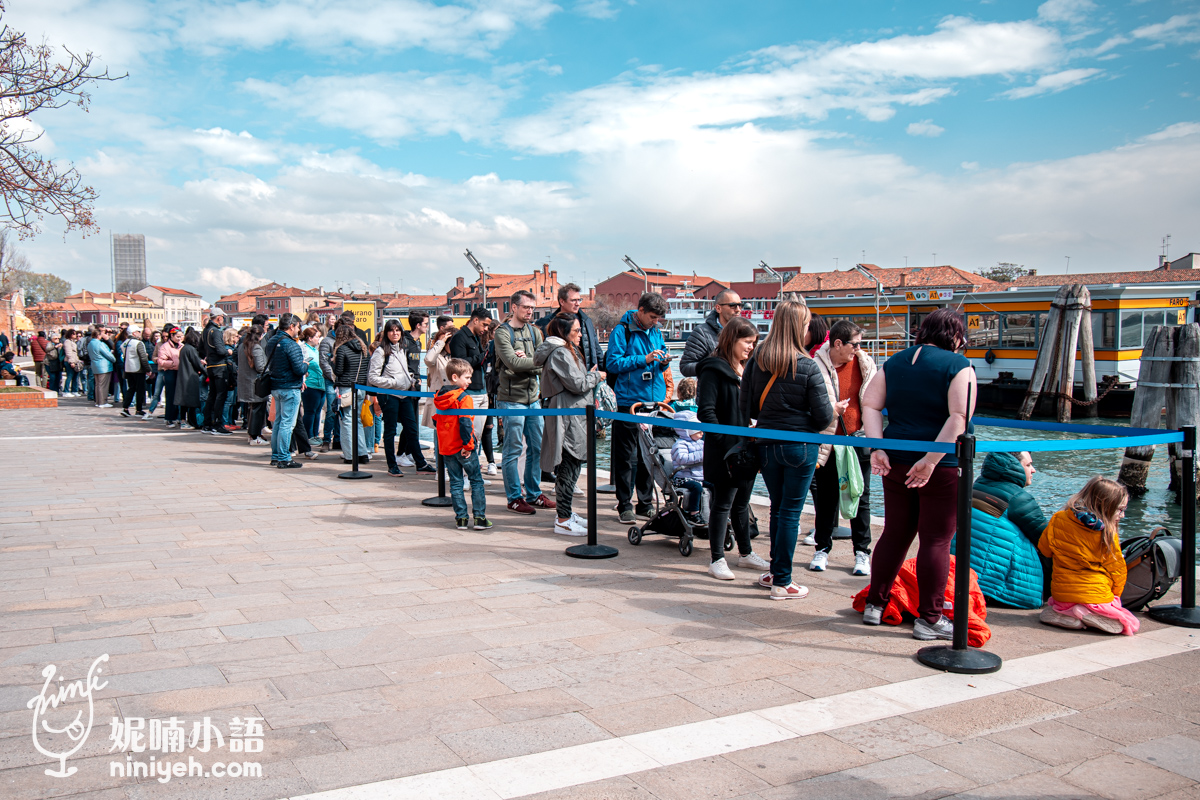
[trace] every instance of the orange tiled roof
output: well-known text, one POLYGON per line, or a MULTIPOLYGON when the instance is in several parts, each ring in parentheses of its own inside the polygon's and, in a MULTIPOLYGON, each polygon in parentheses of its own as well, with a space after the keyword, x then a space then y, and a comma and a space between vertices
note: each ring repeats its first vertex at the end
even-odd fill
POLYGON ((165 294, 196 297, 201 297, 201 295, 191 292, 185 290, 177 289, 155 285, 150 285, 150 287, 162 292, 165 294))
POLYGON ((1180 269, 1169 270, 1155 269, 1153 270, 1100 273, 1066 274, 1048 274, 1021 277, 1004 286, 1029 287, 1054 287, 1066 284, 1081 283, 1087 285, 1094 285, 1164 283, 1200 283, 1200 271, 1180 269))
MULTIPOLYGON (((1004 286, 997 282, 952 266, 896 268, 884 268, 871 264, 862 264, 870 273, 877 276, 886 290, 892 291, 913 288, 971 286, 973 291, 995 289, 1004 286)), ((806 293, 858 290, 872 291, 877 287, 873 280, 853 269, 842 271, 800 273, 785 284, 784 291, 806 293)))
POLYGON ((444 295, 401 295, 387 302, 387 308, 410 308, 414 307, 419 308, 441 306, 446 305, 446 299, 444 295))
POLYGON ((141 302, 153 304, 152 299, 139 294, 127 292, 97 292, 86 291, 65 297, 63 301, 71 301, 78 300, 82 302, 85 294, 91 297, 125 301, 126 302, 141 302))

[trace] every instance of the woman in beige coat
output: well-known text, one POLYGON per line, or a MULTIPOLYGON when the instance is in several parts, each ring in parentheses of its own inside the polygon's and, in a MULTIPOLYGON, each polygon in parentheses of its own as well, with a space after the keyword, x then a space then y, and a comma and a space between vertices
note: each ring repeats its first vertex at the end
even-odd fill
MULTIPOLYGON (((444 328, 440 329, 429 346, 424 358, 427 370, 428 390, 435 394, 442 388, 446 381, 445 368, 450 358, 446 350, 447 345, 450 339, 458 330, 454 325, 448 325, 444 328)), ((434 429, 433 414, 433 404, 425 397, 422 411, 421 426, 434 429)))

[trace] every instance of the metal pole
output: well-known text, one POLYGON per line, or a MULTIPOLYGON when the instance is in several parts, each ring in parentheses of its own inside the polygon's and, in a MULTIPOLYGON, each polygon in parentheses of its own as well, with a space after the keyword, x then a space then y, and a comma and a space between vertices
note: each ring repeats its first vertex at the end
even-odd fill
POLYGON ((352 449, 353 457, 351 471, 342 473, 337 476, 342 479, 368 479, 374 476, 370 473, 359 470, 359 451, 358 444, 359 438, 358 434, 360 421, 361 407, 358 401, 358 390, 356 384, 352 389, 352 403, 348 411, 353 414, 352 425, 353 438, 352 449))
POLYGON ((1200 628, 1200 609, 1196 608, 1196 467, 1195 451, 1197 442, 1197 427, 1186 426, 1182 429, 1184 436, 1182 455, 1181 501, 1182 507, 1182 547, 1181 604, 1156 606, 1149 610, 1150 617, 1163 623, 1192 628, 1200 628))
POLYGON ((933 646, 920 649, 916 655, 920 662, 933 668, 961 674, 984 674, 998 671, 1003 663, 995 653, 969 648, 968 643, 968 631, 970 600, 971 505, 973 486, 973 461, 975 453, 975 438, 973 434, 963 432, 956 441, 956 453, 959 473, 957 504, 953 638, 951 647, 933 646))
MULTIPOLYGON (((452 500, 446 495, 446 481, 445 468, 443 458, 439 451, 436 456, 438 476, 438 495, 433 497, 422 500, 422 505, 433 507, 452 507, 452 500)), ((436 436, 435 438, 435 448, 436 446, 436 436)))
POLYGON ((597 544, 597 513, 595 411, 594 405, 587 405, 586 410, 587 440, 588 532, 587 543, 566 548, 566 556, 584 559, 602 559, 616 557, 619 551, 614 547, 597 544))

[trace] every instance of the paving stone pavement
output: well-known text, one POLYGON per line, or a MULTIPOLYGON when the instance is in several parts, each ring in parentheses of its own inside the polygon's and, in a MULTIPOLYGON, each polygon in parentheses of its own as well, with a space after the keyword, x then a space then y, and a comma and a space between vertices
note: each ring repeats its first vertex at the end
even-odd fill
MULTIPOLYGON (((660 539, 632 548, 602 496, 601 540, 621 547, 618 559, 590 563, 566 558, 549 513, 527 518, 504 512, 499 479, 489 489, 491 532, 457 532, 449 511, 419 505, 437 489, 430 477, 339 481, 340 459, 333 453, 289 472, 267 469, 269 453, 236 437, 164 432, 161 422, 129 421, 67 398, 59 409, 4 412, 6 501, 0 511, 0 790, 4 798, 282 798, 581 745, 930 675, 912 656, 920 646, 904 628, 864 628, 848 600, 866 581, 849 575, 853 554, 839 542, 826 574, 801 573, 812 592, 804 602, 771 603, 743 569, 733 584, 709 579, 702 551, 687 559, 660 539), (111 776, 113 720, 180 718, 190 727, 209 716, 227 733, 232 717, 263 719, 262 778, 124 778, 111 776), (94 699, 95 726, 68 763, 79 771, 67 779, 44 774, 53 761, 33 748, 28 701, 39 692, 50 662, 71 682, 105 652, 107 684, 94 699)), ((1189 652, 539 795, 543 798, 734 798, 1017 797, 1200 798, 1200 655, 1189 652)), ((1100 635, 1046 629, 1031 612, 992 609, 990 649, 1009 660, 1100 641, 1100 635)), ((186 752, 207 766, 230 751, 186 752)))

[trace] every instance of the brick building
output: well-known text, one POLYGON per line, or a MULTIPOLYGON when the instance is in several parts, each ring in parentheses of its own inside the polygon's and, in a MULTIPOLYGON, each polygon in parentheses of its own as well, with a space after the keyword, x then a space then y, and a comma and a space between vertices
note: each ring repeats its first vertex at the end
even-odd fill
MULTIPOLYGON (((543 264, 541 270, 526 274, 498 274, 488 273, 486 286, 487 308, 494 312, 493 316, 503 319, 510 311, 510 297, 519 290, 529 290, 537 300, 535 319, 558 309, 557 294, 560 285, 555 270, 550 270, 548 264, 543 264)), ((453 288, 446 294, 445 303, 451 315, 464 317, 483 303, 483 283, 481 278, 467 285, 465 279, 460 277, 453 288)))
POLYGON ((631 271, 621 272, 597 284, 594 289, 594 299, 614 308, 635 306, 642 293, 648 291, 661 293, 667 300, 713 283, 713 278, 694 274, 688 275, 677 275, 657 267, 643 268, 647 275, 645 279, 631 271))

